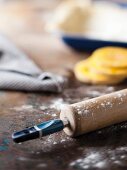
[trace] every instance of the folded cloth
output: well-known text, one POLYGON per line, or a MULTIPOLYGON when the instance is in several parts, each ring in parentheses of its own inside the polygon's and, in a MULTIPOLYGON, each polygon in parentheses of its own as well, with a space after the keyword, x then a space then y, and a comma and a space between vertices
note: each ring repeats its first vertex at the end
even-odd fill
POLYGON ((43 91, 56 92, 60 92, 66 87, 67 83, 67 78, 66 78, 62 76, 47 72, 43 72, 30 58, 17 48, 15 45, 2 35, 0 35, 0 89, 7 90, 13 90, 32 91, 43 91))

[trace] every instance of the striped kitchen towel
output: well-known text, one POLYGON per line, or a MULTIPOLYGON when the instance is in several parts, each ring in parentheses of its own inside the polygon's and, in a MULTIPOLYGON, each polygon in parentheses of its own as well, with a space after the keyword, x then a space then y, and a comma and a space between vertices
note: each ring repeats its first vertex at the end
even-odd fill
POLYGON ((12 90, 31 91, 38 91, 57 92, 62 92, 65 87, 67 86, 67 82, 68 82, 66 77, 47 72, 43 72, 30 58, 21 51, 10 41, 4 36, 0 34, 0 89, 5 90, 12 90))

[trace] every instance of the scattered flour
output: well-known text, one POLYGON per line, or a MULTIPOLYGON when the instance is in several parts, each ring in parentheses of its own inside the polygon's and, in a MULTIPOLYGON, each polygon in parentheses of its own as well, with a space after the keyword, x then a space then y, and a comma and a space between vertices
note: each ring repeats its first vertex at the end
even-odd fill
POLYGON ((53 112, 52 117, 56 117, 57 115, 58 114, 54 113, 53 112))
POLYGON ((120 155, 122 156, 119 158, 123 159, 127 157, 125 155, 120 155))
MULTIPOLYGON (((124 165, 124 164, 127 159, 127 148, 126 146, 124 147, 118 147, 113 149, 111 148, 102 148, 97 151, 91 151, 94 149, 90 150, 89 149, 84 151, 85 156, 82 156, 82 158, 80 158, 70 163, 69 166, 79 169, 85 170, 86 169, 106 169, 107 165, 110 164, 112 168, 112 166, 119 166, 124 165), (104 149, 106 150, 106 154, 104 153, 104 149)), ((80 149, 83 150, 83 148, 80 149)))
POLYGON ((111 86, 107 88, 108 93, 109 92, 113 92, 115 90, 114 87, 111 86))
POLYGON ((106 104, 106 106, 112 108, 113 104, 113 103, 108 101, 106 104))
MULTIPOLYGON (((109 99, 103 101, 102 103, 98 104, 97 105, 98 101, 94 99, 92 101, 91 99, 91 104, 86 105, 88 104, 86 103, 90 101, 83 101, 85 102, 84 107, 82 103, 80 106, 74 106, 74 108, 79 115, 83 115, 84 117, 89 116, 93 115, 92 114, 92 112, 91 114, 93 108, 92 108, 93 106, 97 108, 98 109, 102 109, 102 108, 106 110, 107 109, 112 108, 115 103, 115 102, 111 100, 112 101, 108 100, 109 99), (91 105, 94 104, 96 105, 91 105)), ((118 92, 113 98, 117 100, 119 105, 123 103, 125 101, 124 97, 127 95, 124 93, 118 92)), ((112 86, 111 89, 112 91, 112 86)))
POLYGON ((32 110, 33 108, 33 106, 31 105, 23 105, 21 106, 12 108, 13 110, 18 111, 28 110, 32 110))
POLYGON ((21 161, 31 161, 31 159, 24 157, 18 157, 17 159, 21 161))
POLYGON ((96 169, 97 168, 101 168, 99 169, 106 167, 106 162, 104 161, 100 162, 99 162, 95 164, 96 169))
POLYGON ((40 110, 44 110, 48 109, 48 107, 43 105, 41 107, 40 105, 40 110))
POLYGON ((94 89, 91 93, 93 97, 97 97, 103 94, 101 93, 103 92, 100 92, 95 90, 94 89))
POLYGON ((66 104, 62 98, 58 98, 60 99, 53 100, 50 106, 50 108, 54 108, 59 110, 63 104, 66 104))
POLYGON ((44 105, 40 106, 41 111, 42 110, 51 109, 58 109, 59 110, 63 104, 68 104, 65 102, 64 101, 62 98, 57 98, 59 99, 55 99, 51 101, 51 103, 46 106, 47 105, 44 105))
POLYGON ((105 107, 105 103, 101 103, 101 106, 104 107, 105 107))
POLYGON ((39 164, 38 163, 37 168, 43 168, 47 167, 47 164, 43 163, 39 164))
POLYGON ((118 93, 118 97, 122 97, 122 94, 120 93, 118 93))
POLYGON ((54 141, 53 144, 56 145, 58 143, 54 141))
POLYGON ((86 157, 81 159, 77 159, 77 160, 70 163, 70 166, 82 168, 81 169, 98 168, 101 169, 105 168, 106 164, 106 160, 102 160, 101 158, 101 154, 98 152, 91 152, 90 154, 86 155, 86 157))
POLYGON ((61 142, 65 142, 67 140, 63 139, 62 138, 61 142))
POLYGON ((121 164, 121 161, 117 160, 116 161, 115 159, 114 164, 121 164))

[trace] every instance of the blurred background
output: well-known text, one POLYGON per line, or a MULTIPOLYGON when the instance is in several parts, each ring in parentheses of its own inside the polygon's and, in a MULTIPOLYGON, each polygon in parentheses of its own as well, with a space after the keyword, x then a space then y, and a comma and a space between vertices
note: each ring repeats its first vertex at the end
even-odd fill
POLYGON ((56 55, 54 49, 58 49, 57 48, 59 42, 55 39, 56 43, 54 45, 54 38, 53 38, 47 33, 46 32, 44 27, 48 17, 51 13, 53 9, 55 9, 60 0, 31 0, 1 0, 0 3, 0 33, 7 35, 8 37, 30 57, 42 68, 46 70, 48 67, 48 70, 53 70, 54 66, 53 62, 48 61, 44 63, 39 61, 48 59, 46 58, 51 56, 51 53, 57 57, 59 53, 63 48, 63 46, 61 50, 61 46, 59 43, 59 50, 56 55))
MULTIPOLYGON (((45 31, 45 26, 48 20, 49 23, 51 19, 51 15, 53 18, 54 14, 54 11, 59 3, 67 1, 67 0, 34 0, 1 0, 0 3, 0 33, 2 33, 6 35, 15 43, 27 53, 41 68, 51 70, 55 70, 54 66, 53 61, 48 60, 48 61, 45 65, 42 61, 42 63, 40 63, 41 57, 45 60, 46 60, 52 56, 55 56, 55 59, 58 59, 61 54, 64 55, 65 59, 62 59, 62 56, 59 62, 58 69, 65 65, 70 67, 72 65, 76 63, 79 59, 75 57, 73 61, 72 59, 73 53, 71 52, 70 54, 70 49, 65 46, 56 36, 52 36, 49 32, 45 31), (65 62, 65 61, 65 60, 69 62, 65 62)), ((113 1, 125 4, 127 1, 123 0, 111 0, 113 1)), ((79 54, 74 54, 75 56, 79 56, 79 54)), ((77 0, 72 0, 75 1, 79 1, 77 0)))
POLYGON ((27 34, 38 33, 42 33, 43 29, 44 19, 45 21, 45 16, 47 15, 48 11, 55 7, 58 4, 59 0, 49 0, 45 1, 39 0, 17 0, 1 0, 0 3, 0 31, 11 36, 11 34, 21 36, 18 34, 27 34))
MULTIPOLYGON (((1 32, 10 36, 13 37, 17 35, 18 35, 17 39, 19 37, 21 37, 21 35, 30 34, 39 34, 43 33, 44 29, 44 24, 48 17, 48 15, 51 15, 53 11, 60 2, 64 2, 65 0, 41 0, 0 0, 0 32, 1 32)), ((127 2, 126 0, 111 0, 113 1, 123 3, 127 2)), ((109 0, 110 2, 112 1, 110 0, 109 0)))

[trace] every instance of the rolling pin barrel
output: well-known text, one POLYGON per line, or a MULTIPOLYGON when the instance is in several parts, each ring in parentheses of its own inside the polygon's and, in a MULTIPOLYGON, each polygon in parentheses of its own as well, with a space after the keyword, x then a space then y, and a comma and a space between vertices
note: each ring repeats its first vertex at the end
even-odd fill
POLYGON ((69 122, 69 126, 64 128, 65 133, 70 136, 76 136, 89 132, 111 125, 122 122, 127 120, 127 89, 125 89, 120 91, 112 93, 102 96, 88 100, 74 104, 70 105, 66 105, 61 108, 61 110, 60 117, 63 121, 67 119, 69 122))

